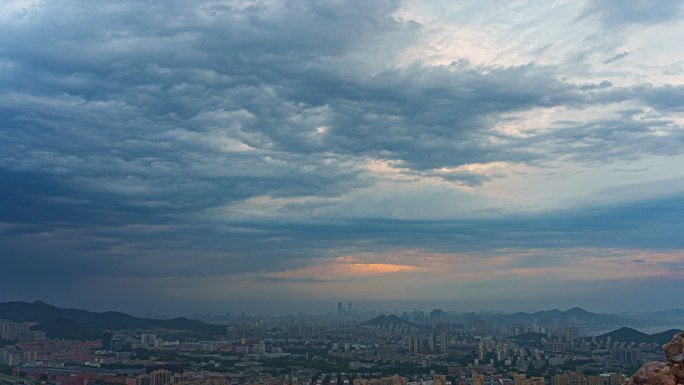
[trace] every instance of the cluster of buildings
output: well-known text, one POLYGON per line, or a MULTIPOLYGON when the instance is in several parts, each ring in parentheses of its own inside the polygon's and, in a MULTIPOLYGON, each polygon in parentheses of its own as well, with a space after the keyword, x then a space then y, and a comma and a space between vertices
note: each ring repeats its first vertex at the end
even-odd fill
POLYGON ((37 351, 24 351, 12 348, 7 349, 0 349, 0 365, 11 366, 16 366, 20 365, 24 363, 31 363, 36 362, 37 358, 37 351))
POLYGON ((644 361, 659 361, 660 347, 653 344, 605 341, 581 337, 579 328, 553 319, 504 327, 467 313, 457 320, 438 309, 428 312, 416 311, 384 318, 387 322, 360 322, 364 314, 340 303, 337 312, 328 317, 293 315, 281 317, 252 317, 242 314, 226 326, 224 335, 204 336, 172 330, 106 330, 97 341, 20 340, 30 326, 15 324, 2 329, 15 341, 0 348, 0 365, 12 366, 15 374, 39 379, 49 385, 339 385, 621 385, 627 375, 644 361))
POLYGON ((231 378, 229 374, 213 373, 208 373, 186 372, 177 373, 164 369, 159 369, 146 373, 131 377, 125 378, 125 385, 214 385, 231 385, 231 378))
POLYGON ((97 351, 101 346, 100 341, 92 341, 54 340, 46 339, 41 341, 24 341, 6 345, 0 349, 0 365, 15 367, 21 365, 33 365, 37 363, 46 367, 61 367, 69 363, 74 362, 84 364, 98 361, 97 351))
POLYGON ((447 353, 448 347, 448 340, 446 331, 438 334, 431 333, 424 337, 422 336, 412 336, 408 338, 409 344, 408 348, 410 353, 415 354, 419 354, 423 353, 428 354, 442 354, 447 353))
POLYGON ((31 327, 37 324, 28 322, 19 323, 7 320, 0 319, 0 340, 11 341, 38 341, 46 339, 46 333, 41 330, 32 330, 31 327))

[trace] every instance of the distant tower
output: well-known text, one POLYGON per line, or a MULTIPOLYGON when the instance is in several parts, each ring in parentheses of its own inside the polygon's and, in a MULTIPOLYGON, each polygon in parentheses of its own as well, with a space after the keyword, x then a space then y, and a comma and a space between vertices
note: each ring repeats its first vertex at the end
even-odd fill
POLYGON ((348 313, 350 316, 352 313, 352 305, 350 301, 348 304, 347 314, 348 313))
POLYGON ((486 325, 485 320, 479 319, 475 321, 475 332, 480 335, 482 335, 485 333, 486 329, 486 325))
POLYGON ((565 339, 568 343, 578 337, 579 333, 579 328, 577 327, 565 327, 564 334, 565 339))
POLYGON ((343 315, 344 309, 343 311, 343 306, 342 302, 338 302, 338 308, 337 312, 340 317, 343 315))
POLYGON ((446 332, 442 332, 439 336, 440 341, 439 344, 440 349, 440 353, 447 353, 448 345, 448 340, 446 332))
POLYGON ((113 343, 114 335, 112 332, 104 331, 102 335, 102 349, 105 350, 113 350, 113 343))
POLYGON ((424 349, 423 344, 423 339, 420 337, 415 336, 411 336, 410 338, 409 336, 409 352, 413 354, 417 354, 422 353, 424 349))

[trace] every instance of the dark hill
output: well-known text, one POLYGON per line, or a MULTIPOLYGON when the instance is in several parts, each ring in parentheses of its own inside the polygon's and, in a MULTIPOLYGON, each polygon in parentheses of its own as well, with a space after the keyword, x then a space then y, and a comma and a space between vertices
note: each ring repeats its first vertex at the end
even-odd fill
POLYGON ((616 330, 597 336, 597 340, 606 340, 609 336, 612 341, 629 342, 635 342, 639 343, 644 342, 650 342, 650 335, 628 327, 623 327, 616 330))
MULTIPOLYGON (((39 324, 46 324, 52 327, 58 320, 67 326, 67 319, 74 322, 69 324, 74 331, 80 326, 84 327, 83 331, 92 330, 99 332, 103 330, 142 329, 164 329, 186 331, 207 335, 216 335, 225 333, 225 327, 220 325, 213 325, 185 318, 179 318, 164 320, 149 319, 134 317, 124 313, 110 311, 101 313, 93 312, 77 309, 62 309, 39 301, 31 303, 23 302, 12 302, 0 303, 0 319, 5 319, 17 322, 35 322, 39 324)), ((58 329, 53 329, 54 334, 58 329)), ((63 336, 55 338, 67 338, 63 336)))
POLYGON ((94 340, 101 337, 101 333, 96 329, 82 325, 68 318, 58 318, 56 319, 32 326, 31 329, 45 331, 48 338, 55 339, 80 340, 94 340))
POLYGON ((671 329, 666 331, 650 335, 653 341, 654 342, 662 345, 664 344, 671 341, 674 335, 683 331, 684 330, 678 329, 671 329))
POLYGON ((663 332, 650 335, 628 327, 624 327, 596 337, 599 340, 605 340, 609 337, 611 337, 612 341, 644 343, 654 343, 663 344, 671 340, 673 335, 674 335, 682 331, 674 329, 663 332))

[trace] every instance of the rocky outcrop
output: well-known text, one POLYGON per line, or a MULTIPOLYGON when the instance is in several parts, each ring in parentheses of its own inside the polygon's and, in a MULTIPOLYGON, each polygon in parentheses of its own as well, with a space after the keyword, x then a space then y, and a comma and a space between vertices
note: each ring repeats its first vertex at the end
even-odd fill
POLYGON ((674 336, 672 341, 664 345, 664 351, 668 362, 654 362, 643 365, 633 376, 626 381, 625 385, 684 385, 684 333, 679 333, 674 336))

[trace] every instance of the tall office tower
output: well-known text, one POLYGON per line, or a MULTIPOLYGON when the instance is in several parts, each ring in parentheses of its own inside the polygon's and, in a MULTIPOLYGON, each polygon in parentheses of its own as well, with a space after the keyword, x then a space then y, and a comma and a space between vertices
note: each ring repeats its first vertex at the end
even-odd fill
POLYGON ((485 385, 485 375, 483 374, 477 373, 473 373, 472 380, 472 385, 485 385))
POLYGON ((288 338, 291 339, 298 339, 299 335, 299 327, 296 325, 292 325, 289 327, 288 334, 288 338))
POLYGON ((448 340, 446 332, 442 332, 439 336, 439 340, 440 353, 447 353, 448 347, 448 340))
POLYGON ((342 302, 338 302, 338 308, 337 312, 339 317, 341 317, 342 316, 344 311, 342 302))
POLYGON ((231 340, 234 340, 238 338, 238 331, 237 327, 232 326, 228 326, 226 332, 227 338, 231 340))
POLYGON ((473 330, 475 326, 475 322, 476 318, 475 313, 470 312, 472 313, 468 313, 465 317, 464 324, 465 331, 470 334, 473 330))
POLYGON ((348 304, 347 312, 350 317, 352 314, 352 305, 350 301, 348 304))
POLYGON ((579 328, 577 327, 565 327, 564 332, 564 336, 566 341, 571 341, 578 337, 579 335, 579 328))
POLYGON ((444 316, 444 312, 440 309, 433 309, 429 314, 429 323, 433 325, 435 325, 442 322, 442 320, 444 316))
POLYGON ((111 332, 103 332, 102 337, 102 349, 105 350, 113 350, 113 345, 112 340, 113 342, 114 334, 111 332))
POLYGON ((480 361, 484 360, 485 356, 486 356, 486 352, 484 343, 481 341, 479 344, 479 353, 478 357, 480 361))
POLYGON ((409 337, 409 352, 413 354, 423 353, 423 340, 421 337, 411 336, 413 337, 409 337))
POLYGON ((483 320, 479 319, 475 321, 475 332, 479 334, 484 334, 486 329, 486 327, 485 320, 483 320))
POLYGON ((320 326, 319 329, 319 339, 323 340, 327 340, 328 338, 327 327, 323 326, 320 326))

